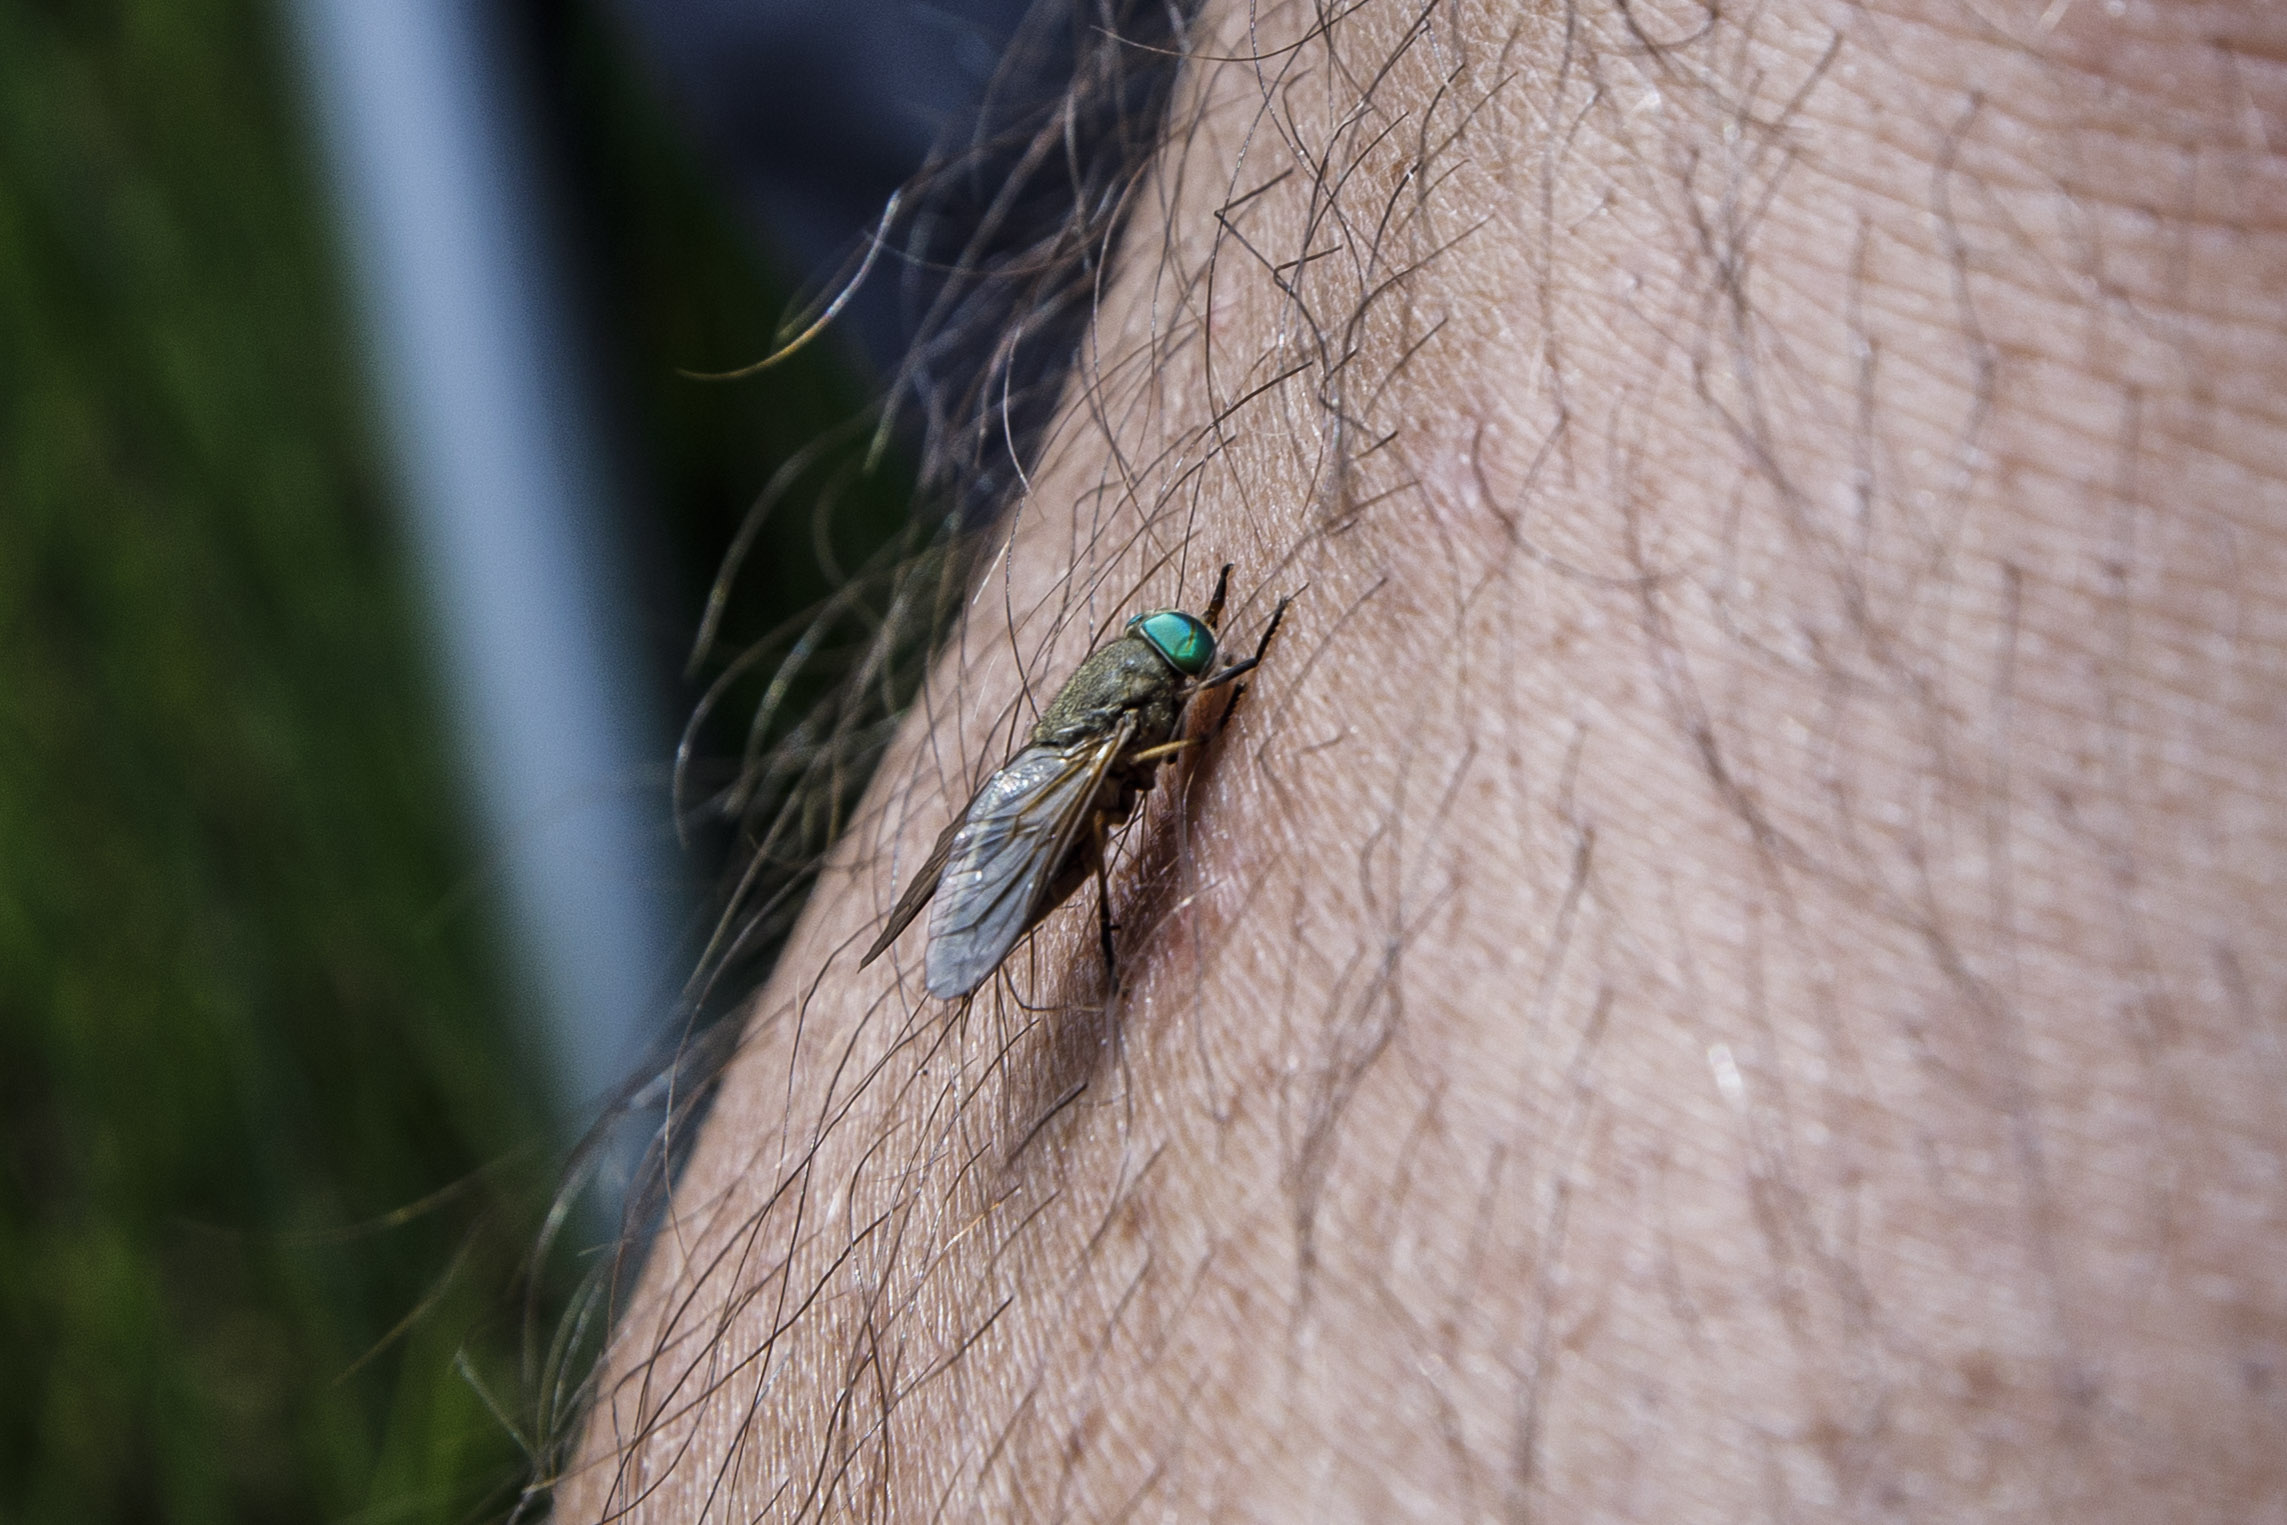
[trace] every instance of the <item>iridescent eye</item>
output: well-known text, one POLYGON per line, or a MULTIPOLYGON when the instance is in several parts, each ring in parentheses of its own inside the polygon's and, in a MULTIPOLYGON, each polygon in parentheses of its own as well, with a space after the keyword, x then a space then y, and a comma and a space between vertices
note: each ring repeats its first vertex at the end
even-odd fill
POLYGON ((1213 634, 1202 621, 1189 614, 1175 610, 1160 610, 1131 618, 1126 628, 1143 638, 1183 676, 1196 679, 1206 672, 1215 659, 1216 647, 1213 634))

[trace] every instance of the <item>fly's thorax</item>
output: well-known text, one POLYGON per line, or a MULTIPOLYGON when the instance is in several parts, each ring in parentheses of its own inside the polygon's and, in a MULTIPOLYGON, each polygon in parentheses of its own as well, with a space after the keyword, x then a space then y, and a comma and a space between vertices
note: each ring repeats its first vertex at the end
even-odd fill
POLYGON ((1060 748, 1084 744, 1110 734, 1127 712, 1134 711, 1138 723, 1129 747, 1137 751, 1170 740, 1182 713, 1187 683, 1145 639, 1132 633, 1106 645, 1085 659, 1044 711, 1032 734, 1035 745, 1060 748))

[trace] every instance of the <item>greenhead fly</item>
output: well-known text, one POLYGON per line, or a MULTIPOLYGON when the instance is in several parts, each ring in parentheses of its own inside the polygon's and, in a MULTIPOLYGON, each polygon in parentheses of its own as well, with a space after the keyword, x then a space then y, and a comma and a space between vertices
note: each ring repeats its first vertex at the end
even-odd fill
POLYGON ((1092 876, 1098 881, 1100 938, 1107 969, 1116 973, 1105 871, 1110 834, 1128 820, 1140 795, 1152 789, 1161 763, 1200 740, 1178 735, 1195 698, 1240 678, 1262 662, 1291 599, 1280 600, 1251 657, 1216 668, 1217 638, 1231 567, 1225 564, 1203 616, 1165 608, 1132 616, 1121 636, 1087 656, 1042 713, 1027 745, 983 783, 962 815, 948 825, 862 960, 861 968, 884 952, 934 897, 924 961, 924 985, 931 995, 948 1000, 970 994, 989 978, 1023 936, 1092 876))

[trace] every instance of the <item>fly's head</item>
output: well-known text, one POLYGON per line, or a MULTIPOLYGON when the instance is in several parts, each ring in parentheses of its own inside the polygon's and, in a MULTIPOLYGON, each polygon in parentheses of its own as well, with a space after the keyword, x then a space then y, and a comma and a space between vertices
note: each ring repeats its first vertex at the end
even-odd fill
POLYGON ((1179 610, 1166 609, 1135 615, 1125 625, 1128 635, 1146 642, 1182 679, 1194 682, 1205 676, 1216 660, 1215 633, 1205 621, 1179 610))

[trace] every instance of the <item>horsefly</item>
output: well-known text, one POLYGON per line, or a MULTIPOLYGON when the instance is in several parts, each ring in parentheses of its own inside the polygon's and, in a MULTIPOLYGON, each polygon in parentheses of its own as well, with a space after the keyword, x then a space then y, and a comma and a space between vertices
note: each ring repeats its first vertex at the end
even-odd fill
POLYGON ((871 964, 935 897, 924 961, 924 985, 932 996, 952 1000, 983 985, 1022 937, 1093 875, 1099 890, 1099 930, 1106 967, 1117 986, 1106 874, 1109 834, 1128 819, 1139 795, 1152 789, 1160 764, 1201 739, 1177 736, 1192 700, 1251 671, 1263 660, 1291 599, 1280 600, 1251 657, 1212 671, 1231 566, 1226 564, 1203 617, 1167 608, 1130 617, 1121 636, 1085 659, 1042 714, 1027 745, 981 785, 963 814, 948 825, 859 965, 871 964))

